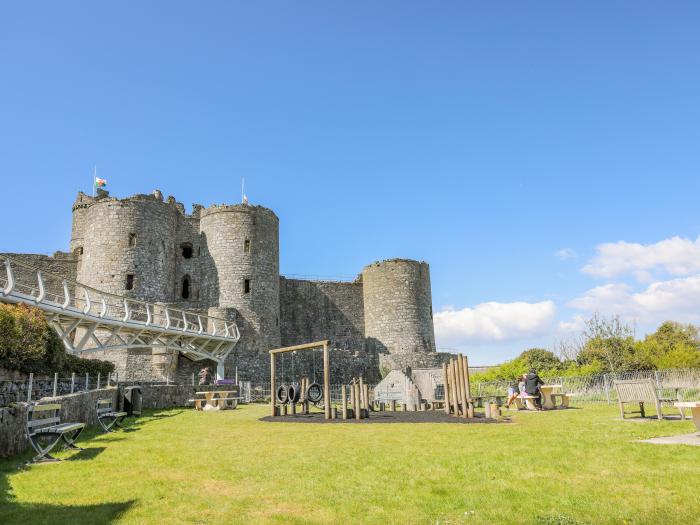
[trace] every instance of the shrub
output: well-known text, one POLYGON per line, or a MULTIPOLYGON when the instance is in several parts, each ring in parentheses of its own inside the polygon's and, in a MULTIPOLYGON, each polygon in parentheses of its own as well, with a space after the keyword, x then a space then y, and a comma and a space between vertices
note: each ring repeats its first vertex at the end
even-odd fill
POLYGON ((80 358, 67 353, 59 336, 48 324, 40 309, 23 305, 14 305, 0 304, 0 362, 5 369, 40 375, 47 375, 55 372, 97 375, 98 372, 105 375, 114 370, 114 365, 107 361, 80 358))

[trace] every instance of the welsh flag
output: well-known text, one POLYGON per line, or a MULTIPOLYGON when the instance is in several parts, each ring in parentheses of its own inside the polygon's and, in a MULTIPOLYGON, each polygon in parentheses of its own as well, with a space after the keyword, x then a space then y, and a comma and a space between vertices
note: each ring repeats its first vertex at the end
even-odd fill
POLYGON ((101 188, 106 186, 107 185, 107 181, 108 180, 96 177, 95 178, 95 188, 101 188))

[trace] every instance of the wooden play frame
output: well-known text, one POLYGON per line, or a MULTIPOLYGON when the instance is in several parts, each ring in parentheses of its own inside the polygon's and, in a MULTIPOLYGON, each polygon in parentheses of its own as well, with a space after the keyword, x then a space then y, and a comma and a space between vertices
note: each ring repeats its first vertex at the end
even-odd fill
POLYGON ((315 342, 292 346, 285 347, 274 349, 269 351, 270 356, 271 400, 271 416, 278 416, 276 397, 275 357, 277 354, 322 348, 323 352, 323 384, 324 390, 323 394, 324 404, 324 415, 326 420, 331 419, 330 386, 330 373, 329 352, 328 348, 329 340, 324 340, 315 342))

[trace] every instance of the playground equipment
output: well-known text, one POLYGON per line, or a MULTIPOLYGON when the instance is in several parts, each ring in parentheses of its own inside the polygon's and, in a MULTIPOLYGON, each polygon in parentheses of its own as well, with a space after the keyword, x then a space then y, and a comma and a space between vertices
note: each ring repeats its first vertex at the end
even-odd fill
POLYGON ((286 415, 288 406, 291 410, 292 415, 296 413, 297 403, 302 402, 304 413, 308 413, 308 402, 318 405, 323 400, 324 415, 325 419, 331 419, 330 386, 330 366, 328 344, 328 340, 321 341, 270 350, 271 396, 271 416, 286 415), (311 384, 308 377, 302 377, 299 382, 292 381, 288 384, 276 385, 276 359, 278 355, 284 360, 284 354, 291 353, 292 367, 296 353, 302 351, 310 351, 314 352, 320 349, 323 353, 323 387, 316 382, 315 355, 312 355, 313 361, 313 372, 314 380, 311 384))
POLYGON ((468 418, 474 418, 474 404, 471 396, 468 363, 467 357, 459 353, 456 358, 451 358, 448 363, 443 363, 443 368, 445 399, 445 404, 444 409, 446 414, 468 418))

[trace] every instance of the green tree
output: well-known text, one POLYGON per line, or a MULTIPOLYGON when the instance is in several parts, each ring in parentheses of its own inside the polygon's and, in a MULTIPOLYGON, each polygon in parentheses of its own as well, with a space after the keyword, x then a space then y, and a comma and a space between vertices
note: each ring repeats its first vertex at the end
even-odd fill
POLYGON ((541 348, 531 348, 521 353, 518 359, 522 361, 525 367, 528 371, 533 368, 539 372, 547 371, 550 372, 554 372, 562 370, 563 368, 561 360, 552 352, 541 348))

